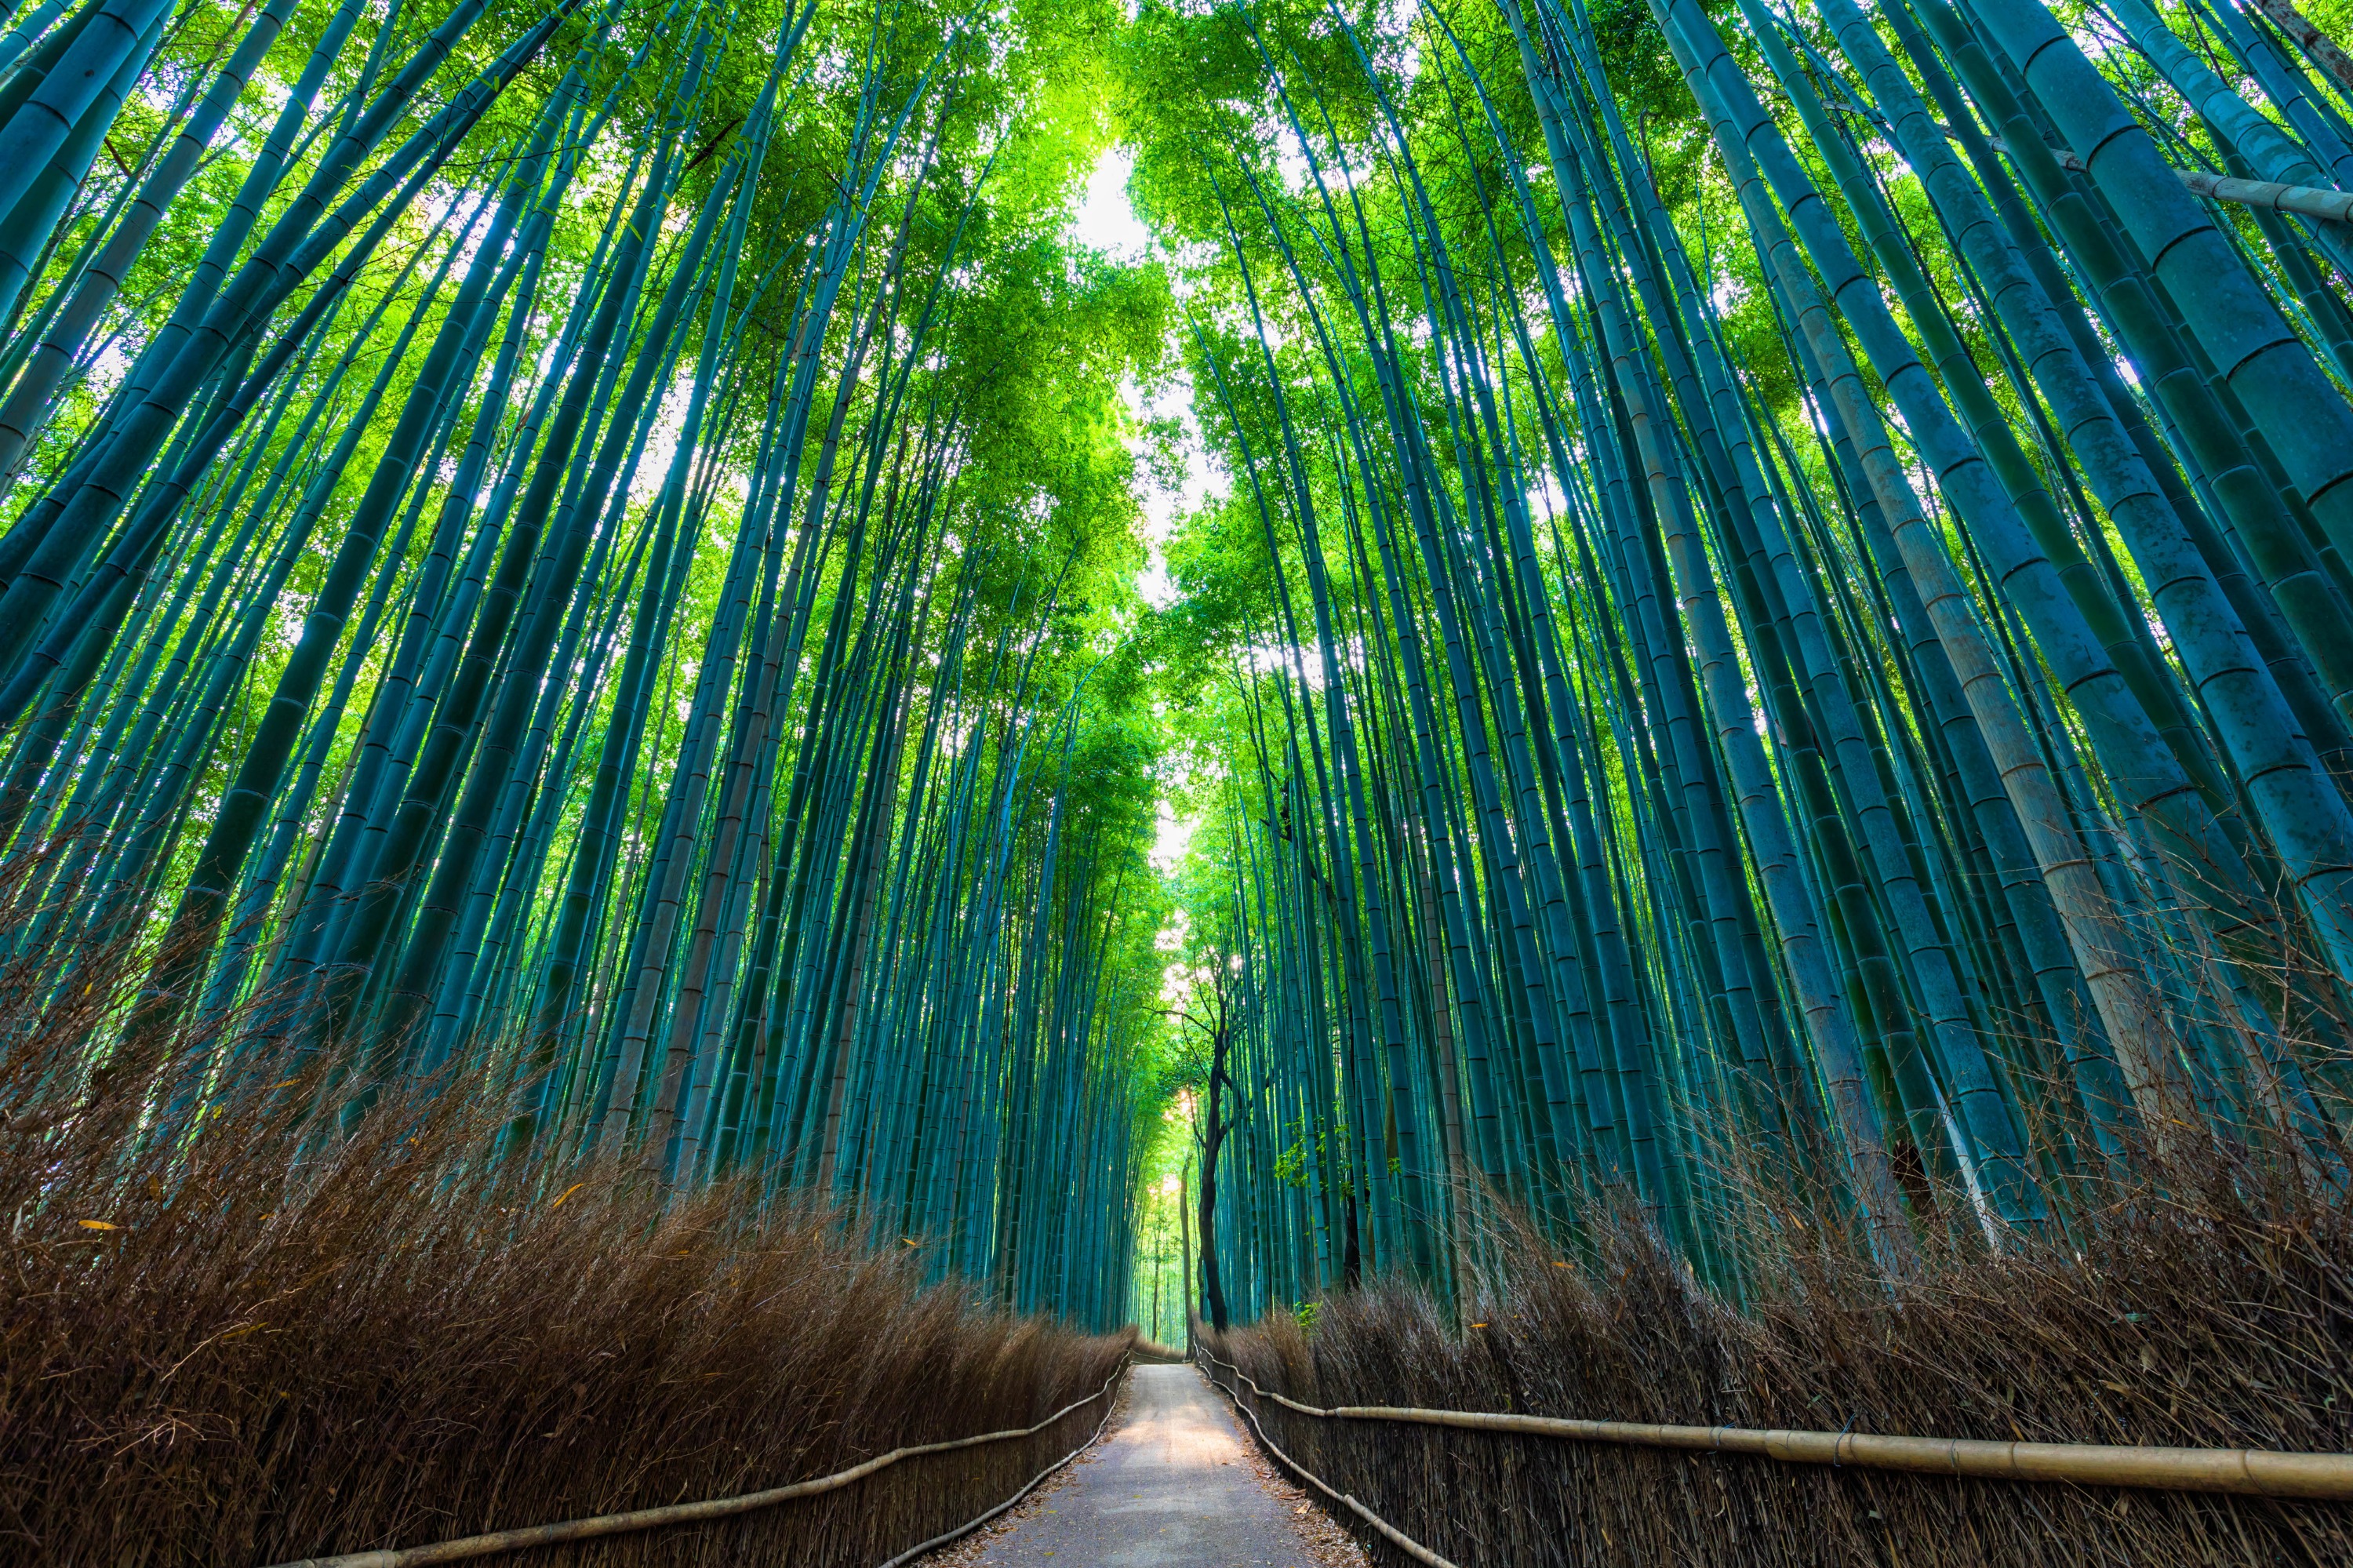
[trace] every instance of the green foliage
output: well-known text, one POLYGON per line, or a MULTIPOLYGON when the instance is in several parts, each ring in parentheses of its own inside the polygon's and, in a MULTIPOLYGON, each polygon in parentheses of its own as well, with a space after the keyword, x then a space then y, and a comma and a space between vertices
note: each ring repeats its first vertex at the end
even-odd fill
POLYGON ((17 116, 36 72, 0 84, 2 249, 23 273, 0 334, 1 833, 43 866, 21 952, 70 935, 147 964, 144 993, 90 1029, 56 1095, 115 1094, 167 1145, 221 1104, 325 1063, 343 1136, 392 1089, 465 1081, 505 1118, 488 1158, 555 1184, 582 1158, 619 1160, 665 1196, 749 1172, 768 1202, 812 1192, 1003 1301, 1107 1325, 1134 1308, 1139 1228, 1190 1160, 1212 1192, 1206 1239, 1250 1312, 1390 1272, 1447 1285, 1498 1197, 1572 1245, 1591 1206, 1630 1210, 1731 1293, 1796 1234, 1843 1234, 1896 1272, 1919 1250, 2064 1232, 2115 1180, 2197 1138, 2310 1185, 2341 1181, 2353 911, 2353 331, 2343 235, 2188 195, 2172 165, 2353 180, 2353 88, 2235 12, 2083 9, 2023 62, 1995 56, 2054 24, 2037 0, 1703 6, 1691 0, 1501 0, 1493 7, 819 0, 198 4, 58 78, 138 90, 17 116), (1104 255, 1071 218, 1115 148, 1153 254, 1104 255), (1171 1104, 1230 1110, 1214 1159, 1171 1104), (175 1052, 198 1059, 197 1088, 161 1089, 175 1052), (2097 132, 2077 170, 2037 149, 2097 132))

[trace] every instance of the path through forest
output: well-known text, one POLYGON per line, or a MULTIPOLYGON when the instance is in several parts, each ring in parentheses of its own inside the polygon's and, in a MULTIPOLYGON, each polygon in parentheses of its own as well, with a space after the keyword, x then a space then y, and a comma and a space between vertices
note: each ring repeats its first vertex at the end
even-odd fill
POLYGON ((941 1568, 1037 1568, 1040 1564, 1092 1568, 1309 1568, 1366 1562, 1346 1533, 1274 1471, 1244 1436, 1227 1404, 1191 1365, 1137 1365, 1131 1370, 1123 1409, 1101 1444, 994 1530, 938 1560, 941 1568))

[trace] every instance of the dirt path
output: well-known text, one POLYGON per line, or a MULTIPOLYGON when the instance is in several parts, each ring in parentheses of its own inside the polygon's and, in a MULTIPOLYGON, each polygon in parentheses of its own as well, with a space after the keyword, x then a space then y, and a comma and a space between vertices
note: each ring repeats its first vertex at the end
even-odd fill
POLYGON ((1131 1370, 1122 1411, 1112 1430, 1090 1453, 990 1530, 924 1563, 923 1568, 1356 1568, 1366 1561, 1345 1532, 1274 1472, 1240 1429, 1223 1398, 1190 1365, 1139 1365, 1131 1370))

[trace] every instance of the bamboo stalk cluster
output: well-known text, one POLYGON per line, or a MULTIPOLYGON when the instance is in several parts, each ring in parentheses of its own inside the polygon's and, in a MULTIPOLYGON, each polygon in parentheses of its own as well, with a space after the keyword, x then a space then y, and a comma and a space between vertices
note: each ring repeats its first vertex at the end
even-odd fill
POLYGON ((570 0, 525 6, 47 0, 0 32, 1 832, 37 870, 11 950, 138 952, 139 996, 82 1024, 10 1124, 94 1118, 168 1147, 234 1104, 311 1095, 310 1140, 350 1136, 396 1087, 464 1083, 506 1113, 483 1155, 554 1189, 591 1159, 670 1194, 727 1178, 848 1202, 869 1239, 1092 1325, 1124 1318, 1150 1097, 1168 1082, 1153 944, 1167 899, 1144 856, 1172 757, 1208 758, 1194 925, 1217 949, 1176 1012, 1203 1045, 1202 1278, 1248 1316, 1377 1272, 1459 1285, 1495 1200, 1569 1235, 1594 1205, 1626 1208, 1733 1295, 1830 1227, 1902 1276, 1927 1251, 2075 1237, 2118 1190, 2215 1157, 2328 1194, 2346 1182, 2348 978, 2353 976, 2353 339, 2348 228, 2316 213, 2353 178, 2344 51, 2285 0, 2115 1, 2062 23, 2037 0, 1432 6, 1409 16, 1216 5, 1191 11, 570 0), (1122 379, 1157 376, 1172 339, 1231 488, 1169 541, 1178 604, 1145 614, 1122 379), (1170 333, 1162 270, 1109 265, 1061 236, 1073 172, 1108 139, 1111 82, 1186 318, 1170 333))
POLYGON ((1198 519, 1188 587, 1222 586, 1237 606, 1193 673, 1233 736, 1207 794, 1224 868, 1195 890, 1239 975, 1208 1118, 1227 1153, 1202 1185, 1219 1329, 1381 1268, 1470 1293, 1491 1197, 1574 1241, 1597 1208, 1630 1213, 1736 1299, 1831 1231, 1848 1230, 1891 1277, 1936 1253, 2080 1240, 2118 1196, 2210 1162, 2342 1195, 2353 948, 2353 577, 2347 228, 2320 218, 2207 201, 2176 170, 2336 191, 2353 172, 2353 104, 2324 36, 2281 5, 2200 0, 2165 17, 2136 0, 2060 21, 2037 0, 1746 0, 1713 11, 1693 1, 1499 0, 1382 21, 1331 7, 1145 13, 1198 106, 1158 122, 1143 179, 1165 225, 1202 243, 1187 303, 1203 428, 1234 482, 1198 519))
POLYGON ((0 44, 0 231, 8 523, 0 551, 0 722, 9 726, 0 831, 40 865, 5 938, 16 952, 135 948, 150 969, 135 1001, 95 1023, 12 1114, 112 1118, 125 1137, 172 1144, 232 1106, 313 1095, 311 1140, 349 1136, 391 1090, 454 1084, 510 1108, 482 1157, 556 1192, 588 1160, 672 1194, 747 1174, 770 1202, 813 1193, 850 1203, 864 1234, 1018 1308, 1122 1322, 1142 1016, 1121 1001, 1155 904, 1118 895, 1149 826, 1148 758, 1087 683, 1125 681, 1117 632, 1132 503, 1110 399, 1150 340, 1151 294, 1058 244, 1065 171, 1101 129, 1051 121, 1039 73, 1071 64, 1046 14, 695 0, 210 5, 88 0, 25 14, 0 44))

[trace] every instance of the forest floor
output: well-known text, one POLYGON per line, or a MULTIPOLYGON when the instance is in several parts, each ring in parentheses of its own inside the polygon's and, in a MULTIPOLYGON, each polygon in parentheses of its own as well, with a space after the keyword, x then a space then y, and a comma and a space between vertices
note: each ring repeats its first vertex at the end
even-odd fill
POLYGON ((1240 1428, 1224 1401, 1192 1365, 1136 1365, 1131 1370, 1110 1432, 1095 1446, 1015 1510, 973 1537, 923 1561, 924 1568, 1360 1568, 1368 1561, 1348 1533, 1279 1472, 1240 1428))

